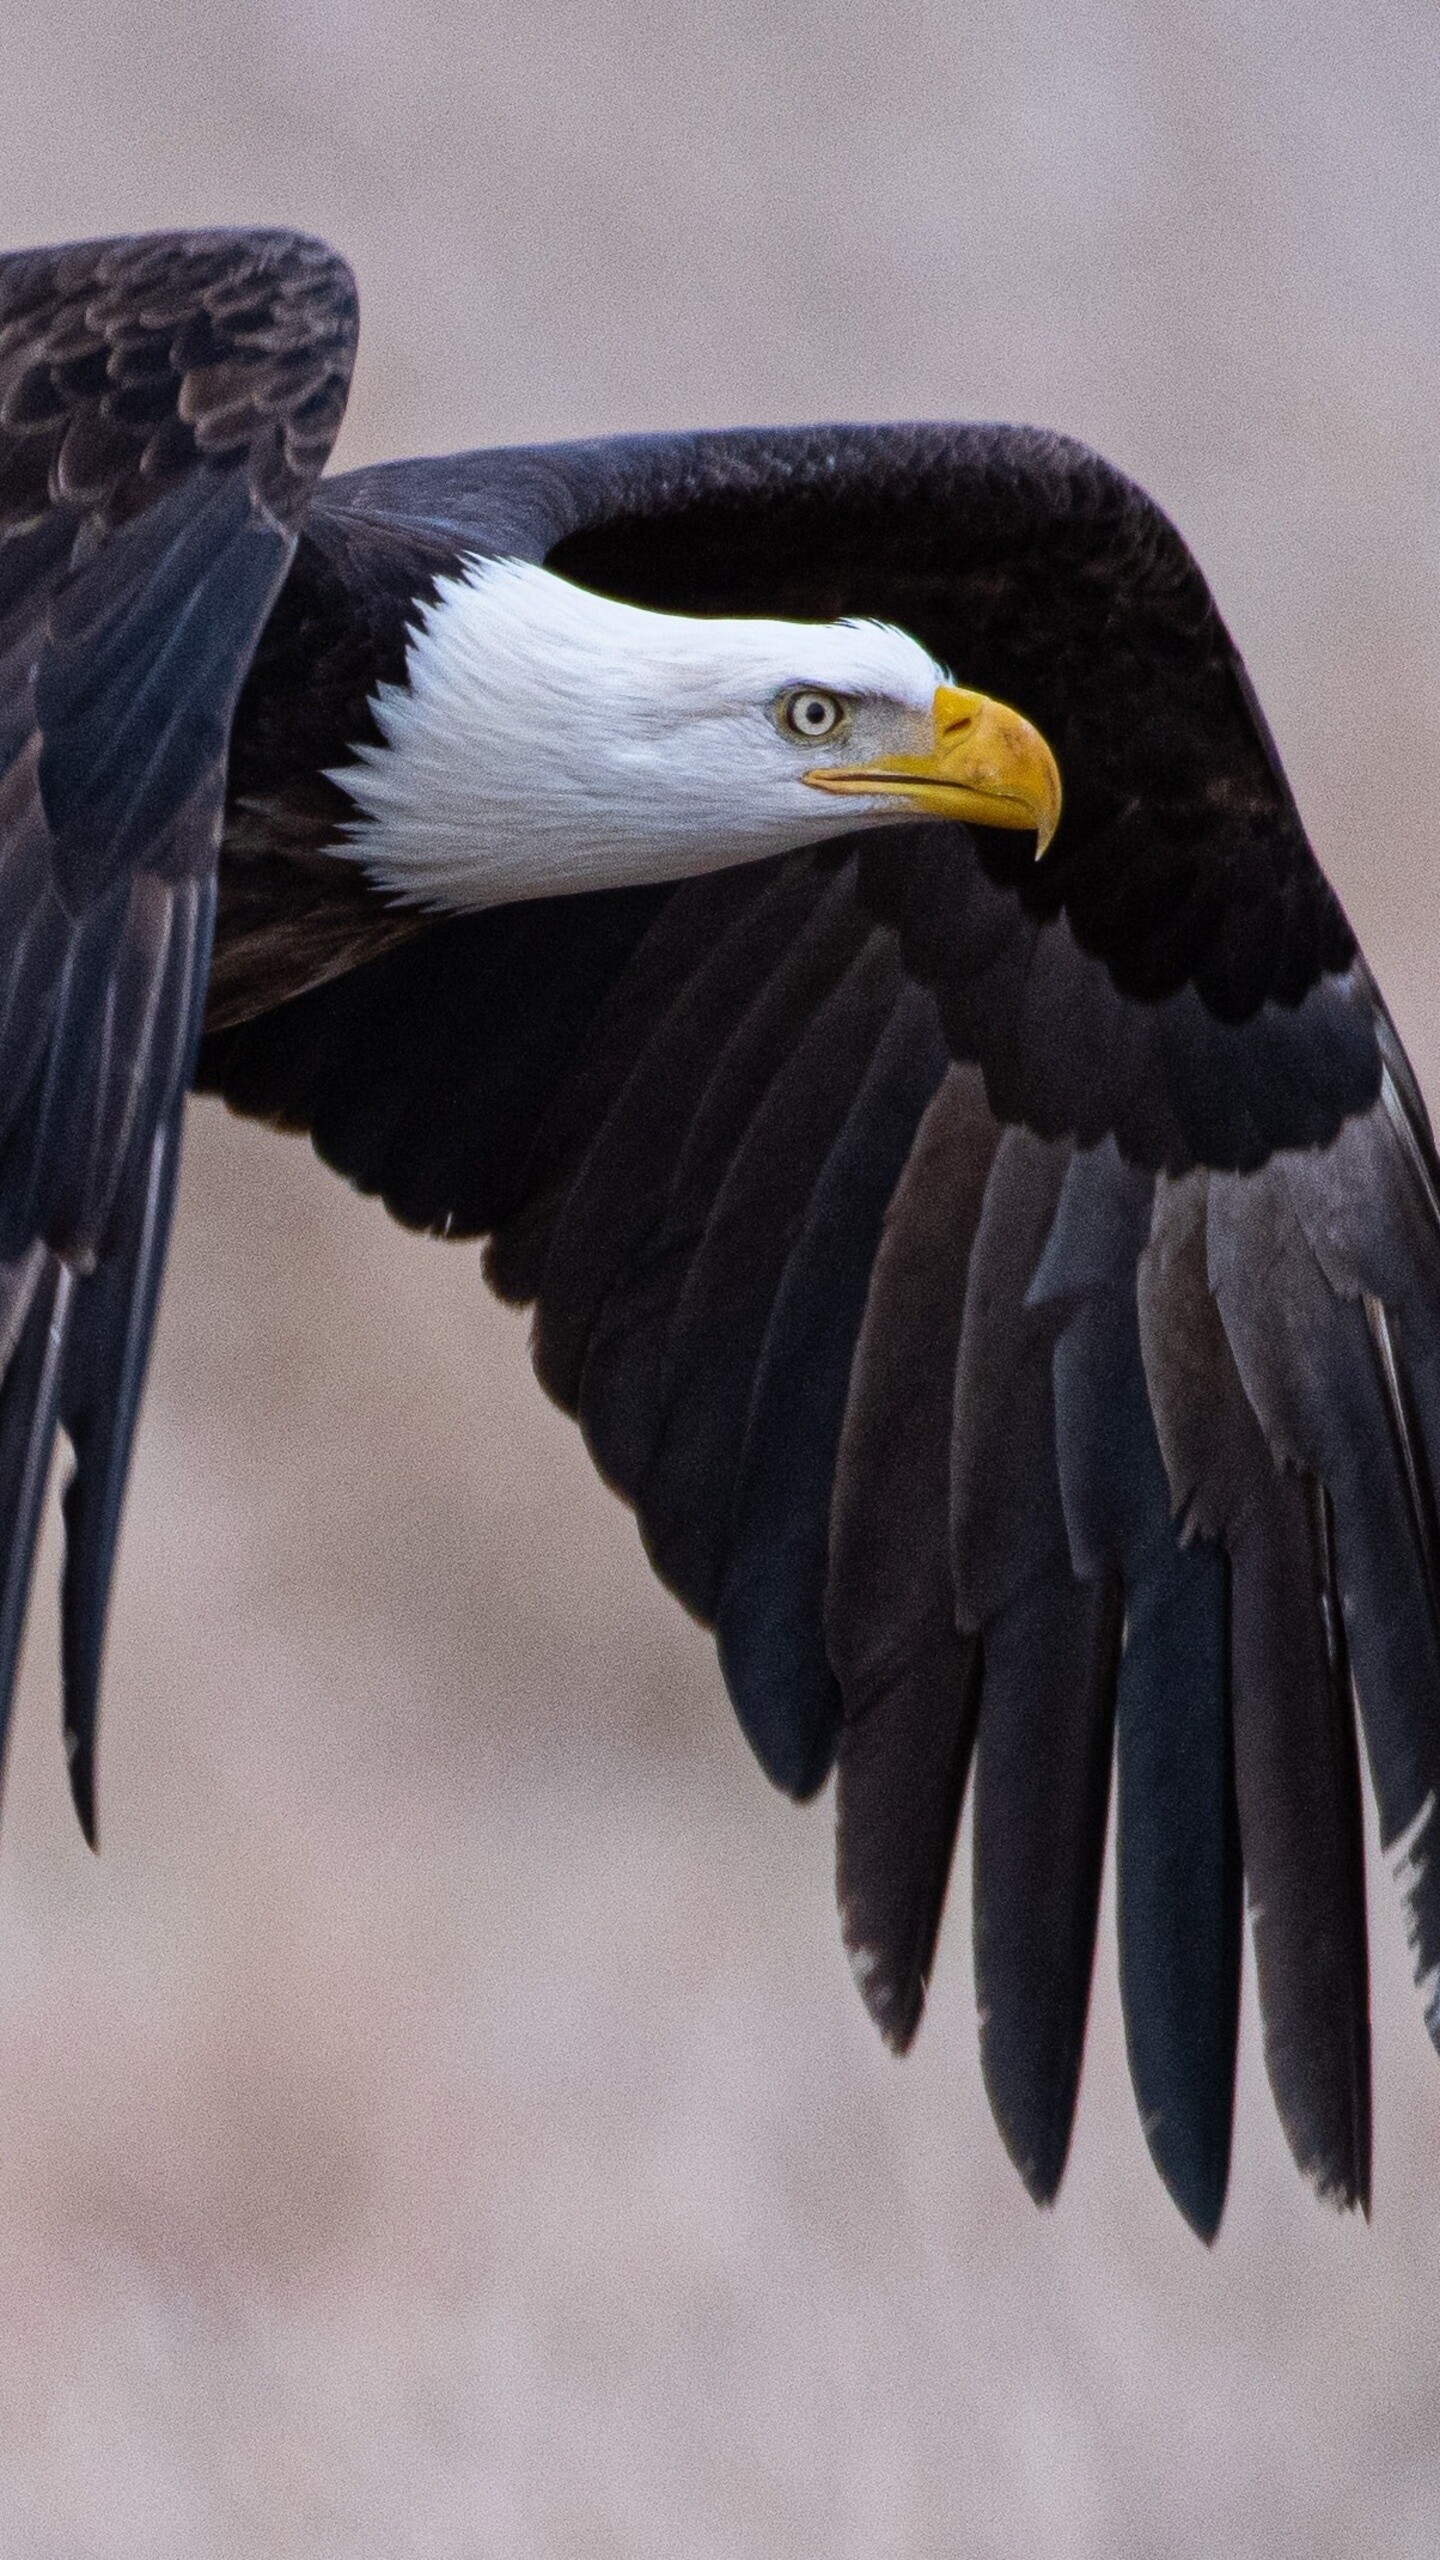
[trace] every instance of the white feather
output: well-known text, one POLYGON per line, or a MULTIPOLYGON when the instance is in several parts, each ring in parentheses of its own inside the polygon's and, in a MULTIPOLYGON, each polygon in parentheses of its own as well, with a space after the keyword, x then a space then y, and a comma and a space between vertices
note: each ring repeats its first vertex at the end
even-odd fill
POLYGON ((364 744, 333 774, 362 813, 347 831, 351 850, 376 885, 402 901, 446 908, 483 907, 530 896, 655 881, 727 866, 907 815, 893 799, 836 801, 803 782, 803 773, 824 762, 862 762, 884 747, 927 748, 934 691, 945 672, 907 635, 878 623, 799 624, 757 619, 702 619, 651 612, 589 593, 528 562, 475 560, 441 582, 408 647, 405 683, 381 685, 371 705, 384 745, 364 744), (844 695, 855 705, 845 732, 821 744, 787 735, 773 708, 788 690, 809 686, 844 695))

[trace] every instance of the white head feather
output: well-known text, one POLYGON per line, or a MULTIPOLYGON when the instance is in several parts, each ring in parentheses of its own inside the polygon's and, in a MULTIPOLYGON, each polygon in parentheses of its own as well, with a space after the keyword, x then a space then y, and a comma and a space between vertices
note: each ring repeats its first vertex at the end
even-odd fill
POLYGON ((528 562, 475 560, 442 580, 408 647, 406 684, 380 686, 371 705, 385 745, 365 744, 333 775, 360 809, 349 848, 376 885, 402 901, 452 909, 676 877, 764 856, 907 815, 893 799, 835 801, 802 779, 821 762, 861 762, 883 747, 929 747, 933 698, 945 672, 905 633, 874 622, 807 624, 757 619, 704 619, 652 612, 590 593, 528 562), (787 733, 776 713, 785 696, 808 686, 838 695, 850 706, 842 740, 821 742, 787 733))

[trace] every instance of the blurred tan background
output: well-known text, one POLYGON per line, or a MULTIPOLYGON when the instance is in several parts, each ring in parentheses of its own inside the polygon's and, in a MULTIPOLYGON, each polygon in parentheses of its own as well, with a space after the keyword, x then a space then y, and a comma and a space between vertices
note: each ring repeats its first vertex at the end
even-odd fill
MULTIPOLYGON (((903 2070, 878 2048, 848 1981, 829 1904, 829 1807, 794 1813, 768 1791, 731 1726, 706 1645, 647 1580, 632 1531, 528 1376, 522 1326, 487 1303, 473 1253, 406 1240, 308 1156, 199 1107, 123 1557, 110 1663, 99 1863, 68 1822, 57 1739, 52 1538, 11 1756, 0 1863, 0 2553, 4 2560, 777 2560, 1428 2557, 1440 2544, 1440 2067, 1425 2040, 1385 1876, 1375 1886, 1379 2149, 1373 2228, 1338 2223, 1294 2178, 1265 2091, 1249 1988, 1232 2206, 1211 2256, 1183 2230, 1148 2167, 1124 2076, 1107 1923, 1075 2160, 1057 2212, 1034 2214, 990 2129, 976 2064, 962 1872, 927 2031, 903 2070)), ((646 425, 916 414, 1030 418, 1084 434, 1155 489, 1193 539, 1249 658, 1314 832, 1439 1094, 1440 340, 1436 203, 1440 30, 1432 0, 1241 9, 1230 0, 901 0, 887 8, 624 0, 0 0, 0 236, 17 243, 153 224, 280 219, 327 232, 359 269, 365 333, 344 458, 646 425)))

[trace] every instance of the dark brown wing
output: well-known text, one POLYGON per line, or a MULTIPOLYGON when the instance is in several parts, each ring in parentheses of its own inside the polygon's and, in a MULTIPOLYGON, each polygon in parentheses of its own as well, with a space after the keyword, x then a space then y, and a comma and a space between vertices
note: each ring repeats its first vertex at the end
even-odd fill
POLYGON ((1368 2005, 1350 1661, 1354 1660, 1386 1841, 1409 1841, 1409 1910, 1422 1974, 1440 1964, 1440 1887, 1426 1850, 1440 1773, 1433 1460, 1440 1449, 1440 1224, 1425 1120, 1334 898, 1317 870, 1232 646, 1184 545, 1140 492, 1079 448, 1017 430, 899 429, 658 440, 382 469, 326 493, 257 663, 246 720, 284 730, 282 668, 302 626, 341 681, 297 707, 297 771, 343 758, 372 547, 413 546, 413 590, 467 550, 526 552, 613 593, 694 610, 881 614, 915 631, 962 679, 1020 702, 1057 744, 1068 798, 1052 861, 959 829, 917 828, 675 887, 527 905, 422 927, 402 946, 278 1006, 232 986, 200 1073, 242 1110, 312 1133, 322 1155, 416 1226, 488 1237, 491 1280, 536 1308, 535 1363, 637 1515, 658 1571, 715 1631, 737 1711, 771 1775, 804 1794, 838 1761, 840 1890, 847 1938, 871 2009, 897 2044, 917 2025, 972 1751, 976 1770, 976 1944, 985 2068, 998 2119, 1033 2191, 1053 2194, 1069 2143, 1088 1997, 1113 1748, 1118 1754, 1121 1975, 1135 2087, 1156 2163, 1197 2229, 1213 2231, 1226 2190, 1245 1873, 1251 1881, 1271 2076, 1296 2157, 1327 2193, 1363 2201, 1369 2173, 1368 2005))
POLYGON ((92 1830, 92 1742, 108 1580, 171 1209, 183 1098, 204 1004, 229 727, 241 679, 292 551, 297 518, 338 428, 353 352, 356 310, 349 272, 323 246, 287 234, 217 233, 103 242, 0 259, 0 1347, 5 1355, 0 1401, 0 1700, 8 1703, 56 1420, 73 1442, 77 1464, 67 1494, 63 1633, 66 1732, 78 1809, 92 1830))

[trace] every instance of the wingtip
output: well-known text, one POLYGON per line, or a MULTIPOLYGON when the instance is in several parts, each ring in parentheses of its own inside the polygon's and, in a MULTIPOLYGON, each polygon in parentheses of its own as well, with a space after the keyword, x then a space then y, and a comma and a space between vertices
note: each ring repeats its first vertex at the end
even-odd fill
POLYGON ((715 1630, 721 1672, 743 1733, 771 1782, 796 1802, 807 1803, 823 1788, 834 1763, 841 1719, 839 1687, 819 1647, 803 1658, 792 1629, 778 1625, 773 1595, 755 1594, 738 1574, 726 1583, 715 1630))
POLYGON ((913 1967, 893 1968, 883 1948, 852 1929, 842 1906, 842 1931, 849 1968, 868 2014, 890 2052, 901 2059, 911 2050, 924 2015, 928 1985, 925 1975, 913 1967))
POLYGON ((1371 2219, 1371 2198, 1368 2186, 1361 2189, 1348 2180, 1325 2183, 1314 2182, 1316 2194, 1320 2202, 1328 2207, 1337 2215, 1357 2214, 1368 2227, 1371 2219))
POLYGON ((67 1726, 65 1737, 68 1779, 72 1803, 81 1831, 90 1850, 98 1855, 99 1846, 93 1751, 73 1726, 67 1726))
POLYGON ((1041 2210, 1052 2210, 1057 2201, 1068 2162, 1068 2140, 1057 2156, 1040 2156, 1033 2150, 1025 2153, 1005 2125, 1000 2124, 999 2128, 1008 2155, 1032 2203, 1041 2210))
POLYGON ((980 2031, 981 2066, 991 2110, 1008 2156, 1032 2202, 1044 2210, 1055 2205, 1068 2164, 1073 2128, 1073 2092, 1058 2107, 1018 2110, 1004 2076, 988 2053, 984 2019, 980 2031))
POLYGON ((1228 2191, 1230 2163, 1228 2139, 1222 2148, 1195 2145, 1187 2139, 1173 2146, 1165 2141, 1166 2126, 1152 2119, 1143 2126, 1150 2155, 1169 2196, 1191 2231, 1208 2248, 1214 2244, 1222 2223, 1228 2191))
POLYGON ((1176 2185, 1166 2180, 1167 2191, 1189 2230, 1208 2250, 1214 2246, 1223 2220, 1225 2198, 1223 2192, 1218 2198, 1208 2197, 1187 2198, 1176 2185))
POLYGON ((1369 2223, 1371 2216, 1371 2168, 1369 2158, 1351 2157, 1344 2160, 1315 2160, 1302 2158, 1291 2143, 1292 2153, 1319 2202, 1338 2215, 1358 2212, 1364 2222, 1369 2223))

